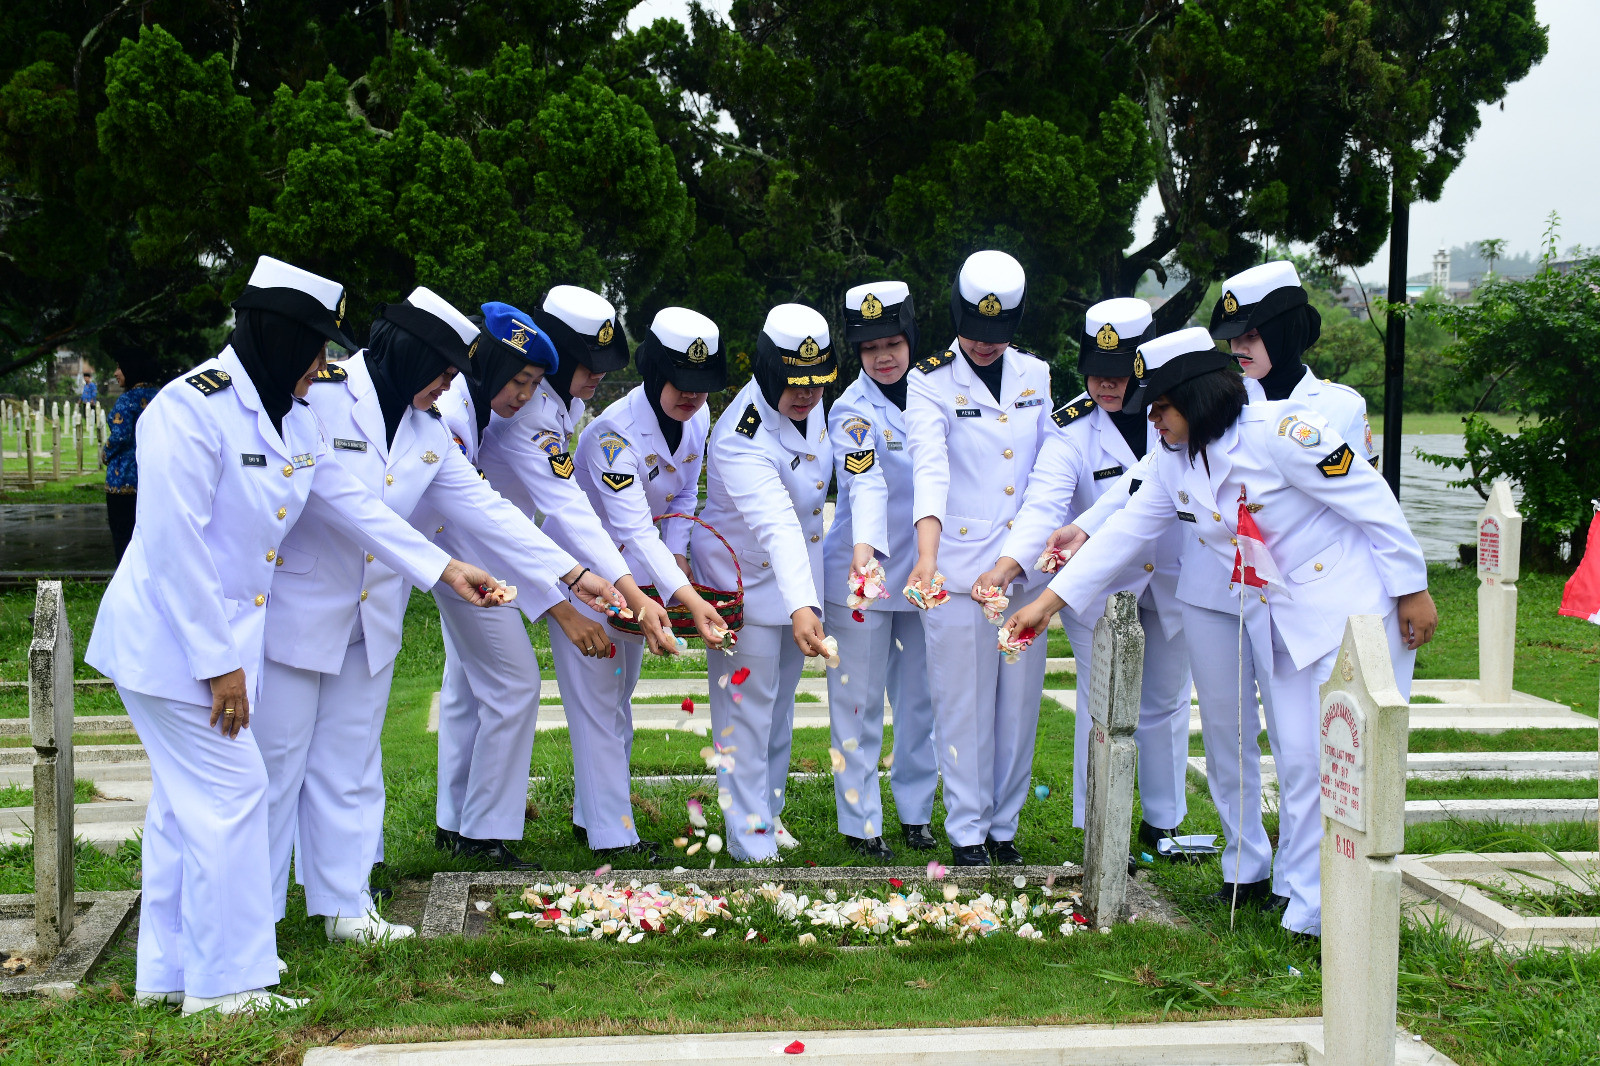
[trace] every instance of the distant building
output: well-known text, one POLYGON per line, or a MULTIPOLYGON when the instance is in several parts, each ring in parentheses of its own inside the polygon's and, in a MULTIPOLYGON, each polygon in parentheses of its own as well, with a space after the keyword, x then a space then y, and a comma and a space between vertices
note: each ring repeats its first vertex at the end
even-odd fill
POLYGON ((1439 250, 1433 255, 1432 268, 1431 287, 1445 291, 1449 290, 1451 275, 1451 253, 1446 247, 1441 246, 1439 250))

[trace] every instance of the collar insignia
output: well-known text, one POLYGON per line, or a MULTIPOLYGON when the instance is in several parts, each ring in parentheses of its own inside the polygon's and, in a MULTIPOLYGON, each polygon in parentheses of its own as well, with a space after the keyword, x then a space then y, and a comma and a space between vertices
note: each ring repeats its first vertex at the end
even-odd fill
POLYGON ((440 462, 440 457, 430 449, 424 452, 421 458, 424 463, 431 465, 440 462))

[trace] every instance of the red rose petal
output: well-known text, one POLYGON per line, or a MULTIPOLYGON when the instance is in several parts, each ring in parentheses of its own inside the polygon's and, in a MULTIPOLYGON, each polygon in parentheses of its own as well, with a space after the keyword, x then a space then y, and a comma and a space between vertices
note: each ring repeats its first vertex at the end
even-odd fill
POLYGON ((852 618, 854 622, 860 623, 864 622, 864 616, 860 610, 852 610, 852 618))
POLYGON ((805 1049, 805 1045, 797 1039, 784 1048, 784 1054, 795 1055, 802 1054, 805 1049))
POLYGON ((1088 920, 1083 914, 1073 913, 1072 918, 1073 922, 1084 927, 1088 925, 1088 920))
POLYGON ((558 920, 561 916, 561 911, 557 908, 548 908, 543 913, 543 918, 547 920, 558 920))
POLYGON ((750 675, 751 670, 747 667, 741 667, 730 678, 731 683, 735 685, 740 685, 746 681, 750 675))
POLYGON ((904 882, 900 879, 896 878, 890 878, 889 882, 891 886, 897 889, 903 887, 904 882))
POLYGON ((682 702, 681 709, 687 713, 692 714, 694 713, 695 706, 692 699, 686 697, 682 702))

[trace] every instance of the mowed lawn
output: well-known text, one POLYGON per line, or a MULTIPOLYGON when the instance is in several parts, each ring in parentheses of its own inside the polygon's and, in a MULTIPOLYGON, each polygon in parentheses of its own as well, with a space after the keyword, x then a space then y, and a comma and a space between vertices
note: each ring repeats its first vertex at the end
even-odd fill
MULTIPOLYGON (((1005 934, 963 945, 918 941, 909 947, 844 951, 832 946, 651 938, 635 946, 565 940, 496 925, 481 939, 405 942, 385 949, 328 944, 294 888, 278 940, 290 968, 281 990, 314 997, 310 1009, 255 1021, 180 1018, 174 1011, 134 1009, 132 937, 118 944, 86 993, 69 1002, 19 1001, 0 1006, 0 1055, 10 1062, 292 1062, 314 1044, 472 1037, 1118 1021, 1318 1014, 1321 1007, 1317 948, 1295 941, 1270 921, 1247 911, 1230 930, 1227 913, 1206 901, 1222 878, 1216 862, 1194 867, 1141 864, 1146 878, 1174 902, 1186 921, 1176 928, 1142 922, 1097 935, 1026 942, 1005 934)), ((1462 1063, 1576 1063, 1593 1061, 1600 1032, 1600 955, 1562 952, 1512 958, 1466 948, 1439 929, 1412 926, 1401 936, 1401 1021, 1462 1063)), ((384 736, 388 796, 385 880, 397 890, 390 918, 417 922, 434 871, 469 868, 432 848, 436 746, 425 720, 442 664, 438 620, 429 596, 414 596, 384 736)), ((1517 687, 1593 714, 1600 663, 1600 629, 1555 615, 1561 578, 1529 574, 1521 584, 1517 687)), ((1070 826, 1072 715, 1048 700, 1042 707, 1034 778, 1050 795, 1028 799, 1018 840, 1031 863, 1080 860, 1083 834, 1070 826)), ((551 869, 589 869, 596 860, 571 837, 572 764, 566 733, 552 730, 537 738, 523 852, 551 869)), ((1419 656, 1419 677, 1476 675, 1475 583, 1472 574, 1436 566, 1431 577, 1443 620, 1438 639, 1419 656)), ((838 842, 830 779, 795 780, 784 821, 805 844, 769 876, 793 886, 805 883, 806 869, 856 861, 838 842)), ((1493 826, 1445 824, 1408 830, 1407 850, 1595 848, 1593 826, 1551 825, 1512 835, 1493 826)), ((700 797, 715 820, 715 789, 695 781, 635 788, 635 817, 644 836, 666 841, 684 832, 686 800, 700 797)), ((1417 750, 1595 750, 1594 730, 1570 730, 1556 735, 1416 733, 1417 750)), ((647 731, 635 738, 635 774, 701 774, 706 739, 677 731, 647 731)), ((23 677, 32 594, 0 594, 0 678, 23 677)), ((137 887, 137 842, 108 857, 87 849, 80 856, 79 889, 137 887)), ((0 851, 0 892, 28 891, 32 852, 25 846, 0 851)), ((802 730, 795 736, 794 771, 827 770, 827 732, 802 730)), ((80 652, 90 632, 97 587, 74 586, 68 600, 80 652)), ((1188 832, 1221 832, 1205 787, 1190 779, 1188 832)), ((704 676, 703 669, 650 660, 647 676, 704 676)), ((667 845, 673 862, 693 871, 713 861, 706 851, 689 858, 667 845)), ((899 840, 892 800, 885 786, 886 838, 899 840)), ((1476 781, 1463 795, 1522 795, 1476 781)), ((901 848, 895 861, 917 869, 928 857, 901 848)), ((114 713, 115 696, 95 696, 92 713, 114 713)), ((0 716, 25 713, 10 701, 0 701, 0 716)), ((1061 635, 1052 633, 1052 654, 1067 654, 1061 635)), ((1051 687, 1072 687, 1066 675, 1051 678, 1051 687)))

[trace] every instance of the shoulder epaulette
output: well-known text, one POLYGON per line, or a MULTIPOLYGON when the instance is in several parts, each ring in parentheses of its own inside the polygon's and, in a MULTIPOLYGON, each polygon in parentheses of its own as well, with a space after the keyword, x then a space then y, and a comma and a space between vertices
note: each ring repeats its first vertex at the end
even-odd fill
POLYGON ((761 423, 760 414, 755 404, 750 403, 736 425, 735 432, 753 439, 761 423))
POLYGON ((430 405, 428 412, 430 415, 436 419, 442 419, 442 412, 435 403, 430 405))
POLYGON ((1052 417, 1058 426, 1064 428, 1073 422, 1088 415, 1095 410, 1096 406, 1086 392, 1067 404, 1062 406, 1052 413, 1052 417))
POLYGON ((226 371, 219 369, 211 369, 199 372, 186 378, 186 382, 206 396, 225 390, 233 386, 231 377, 226 371))
POLYGON ((345 382, 348 377, 347 371, 342 367, 329 363, 313 379, 314 383, 319 382, 345 382))
POLYGON ((914 364, 917 370, 925 374, 929 373, 953 362, 955 357, 953 351, 947 349, 941 353, 923 358, 914 364))

